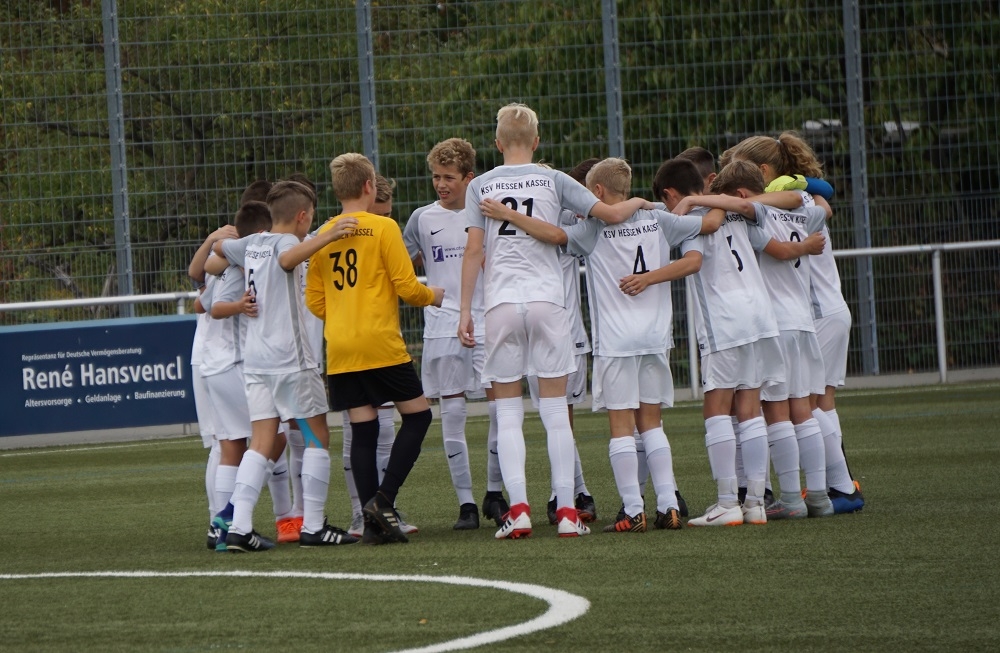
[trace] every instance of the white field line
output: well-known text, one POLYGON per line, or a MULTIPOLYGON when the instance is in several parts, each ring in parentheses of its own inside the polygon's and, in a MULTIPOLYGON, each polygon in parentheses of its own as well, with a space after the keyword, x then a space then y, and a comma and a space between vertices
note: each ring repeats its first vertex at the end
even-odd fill
POLYGON ((50 448, 24 452, 0 453, 0 458, 62 453, 72 453, 130 448, 158 446, 168 446, 182 444, 189 444, 195 440, 188 436, 182 438, 168 439, 137 443, 117 445, 92 446, 82 447, 72 447, 54 446, 50 448))
POLYGON ((401 650, 395 653, 434 653, 474 648, 558 626, 580 617, 589 610, 590 604, 587 599, 564 591, 537 585, 454 576, 388 575, 306 572, 257 572, 236 570, 216 572, 163 572, 141 571, 69 572, 56 572, 32 574, 0 574, 0 580, 27 580, 53 578, 126 578, 133 579, 171 577, 257 577, 389 582, 420 582, 496 589, 521 594, 547 602, 549 607, 543 614, 526 622, 432 645, 401 650))

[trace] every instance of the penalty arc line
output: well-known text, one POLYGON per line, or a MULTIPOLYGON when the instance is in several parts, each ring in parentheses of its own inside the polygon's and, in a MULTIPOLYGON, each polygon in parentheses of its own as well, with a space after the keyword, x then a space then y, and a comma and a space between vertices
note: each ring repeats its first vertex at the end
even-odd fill
POLYGON ((257 572, 236 570, 217 572, 195 572, 112 571, 96 572, 52 572, 32 574, 0 574, 0 580, 25 580, 55 578, 131 578, 135 579, 169 577, 257 577, 389 582, 420 582, 496 589, 521 594, 544 601, 549 605, 548 609, 541 615, 525 622, 423 647, 402 649, 395 653, 436 653, 474 648, 555 627, 578 618, 589 610, 590 604, 587 599, 561 590, 531 584, 453 576, 391 575, 315 572, 257 572))

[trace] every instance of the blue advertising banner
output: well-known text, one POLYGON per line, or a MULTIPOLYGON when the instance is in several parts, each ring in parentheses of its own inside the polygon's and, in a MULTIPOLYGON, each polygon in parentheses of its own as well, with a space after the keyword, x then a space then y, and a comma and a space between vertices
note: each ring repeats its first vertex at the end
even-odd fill
POLYGON ((0 436, 21 435, 190 423, 197 422, 192 387, 190 357, 196 319, 194 314, 162 317, 18 326, 0 328, 0 415, 0 436))

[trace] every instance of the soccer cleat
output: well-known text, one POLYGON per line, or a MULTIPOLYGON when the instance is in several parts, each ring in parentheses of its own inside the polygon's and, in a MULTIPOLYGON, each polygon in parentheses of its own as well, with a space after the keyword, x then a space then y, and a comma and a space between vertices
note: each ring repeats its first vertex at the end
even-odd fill
POLYGON ((324 521, 323 529, 315 533, 310 533, 303 530, 300 533, 299 539, 300 547, 308 547, 329 546, 353 544, 358 542, 358 538, 351 535, 347 532, 337 527, 331 526, 324 521))
POLYGON ((834 507, 827 493, 820 491, 815 492, 811 491, 807 493, 805 501, 809 517, 823 517, 830 516, 835 514, 834 507))
POLYGON ((805 502, 800 499, 797 503, 786 503, 782 500, 777 500, 765 509, 767 520, 796 519, 806 518, 808 514, 807 508, 805 502))
POLYGON ((232 553, 251 552, 256 552, 268 550, 274 548, 275 543, 269 539, 264 537, 255 531, 248 534, 235 533, 230 531, 227 535, 226 541, 227 550, 232 553))
POLYGON ((469 503, 460 505, 460 514, 458 519, 453 526, 453 530, 471 530, 478 529, 480 524, 478 510, 477 506, 473 503, 469 503))
MULTIPOLYGON (((765 511, 770 505, 776 501, 772 489, 765 487, 763 497, 764 507, 765 505, 765 511)), ((738 500, 741 505, 746 501, 747 489, 746 487, 738 487, 738 500)))
POLYGON ((675 496, 678 504, 678 508, 679 516, 686 519, 689 515, 688 507, 685 500, 679 491, 675 491, 675 496))
POLYGON ((558 523, 557 530, 559 538, 578 537, 590 534, 590 529, 581 521, 577 508, 567 508, 557 509, 557 515, 558 523))
POLYGON ((215 551, 218 540, 218 533, 216 527, 211 522, 208 528, 206 544, 208 549, 215 551))
POLYGON ((864 497, 856 485, 856 489, 851 494, 847 494, 832 488, 829 490, 828 494, 834 509, 834 514, 847 514, 857 512, 862 510, 865 504, 864 497))
POLYGON ((213 524, 217 537, 216 543, 214 548, 216 552, 227 552, 227 537, 229 529, 231 525, 231 519, 228 519, 220 514, 217 514, 213 519, 213 524))
POLYGON ((575 506, 578 512, 579 520, 585 523, 593 522, 597 520, 596 505, 592 496, 581 492, 575 497, 575 506))
POLYGON ((690 527, 721 526, 735 526, 742 525, 744 521, 743 512, 739 505, 731 507, 725 507, 718 504, 712 504, 702 516, 690 520, 686 523, 690 527))
POLYGON ((772 490, 768 488, 765 488, 763 500, 765 511, 778 501, 775 497, 772 490))
POLYGON ((626 514, 623 518, 615 522, 604 527, 602 532, 611 533, 622 533, 626 532, 643 533, 647 531, 647 524, 645 512, 641 512, 634 517, 626 514))
POLYGON ((551 525, 556 525, 558 521, 557 514, 557 501, 555 497, 554 497, 548 501, 547 506, 547 516, 548 520, 551 525))
POLYGON ((362 545, 376 545, 391 544, 395 542, 391 537, 383 532, 378 526, 366 521, 363 524, 363 533, 360 541, 362 545))
POLYGON ((767 515, 763 504, 759 504, 749 506, 745 505, 742 507, 743 519, 743 524, 756 525, 765 525, 767 522, 767 515))
POLYGON ((504 515, 511 510, 501 491, 488 491, 483 499, 482 508, 482 516, 493 520, 498 528, 502 526, 504 522, 504 515))
POLYGON ((399 523, 399 528, 402 533, 406 535, 416 534, 420 531, 417 526, 409 523, 404 520, 399 511, 394 509, 397 519, 399 523))
POLYGON ((665 514, 657 511, 657 515, 654 521, 654 527, 658 529, 677 530, 683 528, 682 517, 682 512, 678 509, 669 509, 665 514))
POLYGON ((530 507, 525 503, 512 505, 510 512, 505 515, 503 524, 495 534, 495 539, 518 539, 530 537, 532 531, 532 527, 530 517, 530 507))
POLYGON ((362 513, 357 513, 352 516, 352 520, 348 532, 352 536, 360 538, 363 534, 364 530, 364 517, 362 513))
POLYGON ((377 525, 379 529, 393 540, 404 543, 409 541, 407 537, 400 528, 400 520, 390 501, 379 491, 365 505, 363 509, 364 514, 372 524, 377 525))
POLYGON ((302 526, 302 517, 288 517, 276 520, 277 543, 288 543, 300 541, 300 533, 302 526))

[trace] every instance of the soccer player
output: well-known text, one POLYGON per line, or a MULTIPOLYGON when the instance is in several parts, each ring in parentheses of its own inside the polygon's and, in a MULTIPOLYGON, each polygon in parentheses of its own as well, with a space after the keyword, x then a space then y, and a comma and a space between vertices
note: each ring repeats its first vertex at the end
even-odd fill
POLYGON ((321 227, 317 239, 342 228, 345 223, 357 225, 347 238, 330 242, 311 256, 305 298, 309 310, 324 321, 330 403, 335 410, 348 410, 352 432, 351 467, 365 517, 363 543, 374 544, 409 541, 400 529, 393 503, 416 460, 431 420, 431 412, 400 331, 398 304, 400 298, 414 306, 441 305, 444 291, 440 288, 430 288, 418 282, 396 221, 370 213, 376 194, 376 174, 370 161, 361 154, 350 153, 337 156, 330 164, 333 190, 344 212, 321 227), (377 407, 390 400, 403 418, 383 478, 379 482, 376 458, 379 424, 377 407))
POLYGON ((213 250, 232 264, 243 266, 247 288, 258 307, 258 315, 248 326, 244 366, 247 402, 251 410, 252 441, 238 468, 232 501, 234 510, 226 541, 228 550, 236 552, 262 551, 273 547, 274 543, 253 530, 252 515, 267 473, 267 457, 278 437, 280 421, 296 420, 306 441, 302 467, 303 499, 303 523, 300 534, 300 547, 352 544, 358 540, 340 529, 327 524, 323 513, 328 491, 330 463, 328 451, 329 433, 326 422, 327 404, 316 356, 304 331, 304 311, 300 291, 300 263, 327 244, 348 235, 358 222, 350 218, 304 242, 314 215, 315 195, 309 187, 294 181, 277 182, 266 197, 273 223, 271 231, 216 243, 213 250))
MULTIPOLYGON (((477 367, 481 372, 483 353, 482 339, 471 349, 463 347, 457 336, 462 260, 466 239, 464 211, 467 186, 474 176, 475 150, 467 140, 450 138, 435 145, 426 157, 438 201, 416 209, 411 215, 403 231, 404 242, 415 265, 422 265, 429 284, 445 288, 445 298, 440 308, 431 306, 424 309, 424 343, 421 365, 422 384, 427 397, 439 398, 443 446, 459 505, 459 516, 454 525, 454 530, 470 530, 479 528, 479 510, 473 498, 473 487, 465 431, 467 413, 466 399, 486 396, 489 402, 494 402, 492 389, 484 390, 477 367)), ((483 305, 481 284, 477 283, 472 309, 475 322, 479 325, 477 333, 482 334, 483 305)), ((500 492, 498 483, 489 491, 500 492)))
MULTIPOLYGON (((668 285, 653 285, 649 291, 620 289, 623 276, 643 275, 651 269, 662 269, 664 281, 679 278, 698 270, 685 259, 668 265, 670 248, 703 232, 716 231, 725 216, 720 210, 706 216, 678 216, 662 211, 638 211, 624 222, 613 226, 591 219, 555 232, 553 240, 534 229, 545 230, 548 224, 526 217, 487 199, 483 211, 495 219, 503 219, 551 243, 566 244, 568 252, 587 257, 587 279, 594 338, 594 409, 608 411, 611 435, 608 454, 626 513, 603 530, 607 532, 646 532, 647 524, 639 482, 635 430, 639 431, 657 498, 657 513, 654 524, 657 528, 679 529, 682 525, 676 491, 670 446, 661 422, 661 408, 673 405, 673 387, 669 364, 670 334, 666 327, 673 317, 668 285)), ((631 169, 623 159, 609 158, 596 164, 586 176, 587 187, 604 203, 615 206, 630 196, 631 169)))
MULTIPOLYGON (((850 311, 841 291, 841 283, 828 227, 824 225, 822 233, 827 240, 823 252, 811 258, 810 291, 814 324, 824 362, 825 392, 814 397, 813 416, 817 419, 823 434, 829 495, 837 514, 860 511, 864 506, 864 498, 857 483, 853 478, 844 454, 841 429, 835 401, 836 389, 844 385, 851 320, 850 311)), ((822 166, 809 144, 792 132, 784 132, 776 139, 763 136, 750 137, 727 151, 730 157, 751 161, 760 167, 768 192, 785 187, 789 178, 804 175, 809 193, 813 196, 820 195, 829 201, 834 190, 822 178, 822 166)))
POLYGON ((521 538, 531 534, 530 509, 527 498, 521 379, 528 373, 539 377, 539 413, 546 431, 553 486, 556 490, 558 534, 564 538, 589 534, 574 505, 574 443, 566 399, 566 376, 576 369, 557 248, 541 242, 503 222, 488 224, 478 204, 487 197, 556 226, 562 209, 616 221, 625 220, 637 210, 652 205, 638 198, 612 207, 598 201, 591 192, 564 173, 533 163, 533 154, 539 143, 537 114, 524 104, 509 104, 497 113, 496 143, 504 164, 470 181, 466 199, 468 234, 463 260, 459 336, 466 347, 475 347, 472 301, 479 274, 484 274, 485 322, 485 354, 482 379, 492 383, 497 402, 499 460, 511 505, 507 519, 495 535, 496 539, 521 538))
MULTIPOLYGON (((799 518, 806 516, 824 516, 834 512, 825 488, 825 463, 822 438, 818 424, 812 416, 809 401, 810 394, 822 388, 823 364, 809 309, 809 256, 788 258, 782 251, 801 246, 810 236, 813 243, 822 242, 821 230, 829 213, 828 209, 812 206, 793 211, 769 209, 753 201, 757 219, 770 239, 759 260, 760 270, 773 307, 779 332, 778 343, 786 374, 783 382, 765 385, 760 392, 770 454, 781 488, 781 499, 766 510, 766 519, 799 518), (799 467, 806 473, 807 494, 804 505, 800 494, 799 467)), ((763 178, 757 166, 747 161, 731 160, 713 184, 713 190, 747 199, 758 199, 764 190, 763 178)), ((748 481, 748 491, 744 509, 751 500, 751 485, 755 485, 744 444, 742 450, 748 481)), ((755 509, 753 516, 755 520, 759 515, 755 509)))

